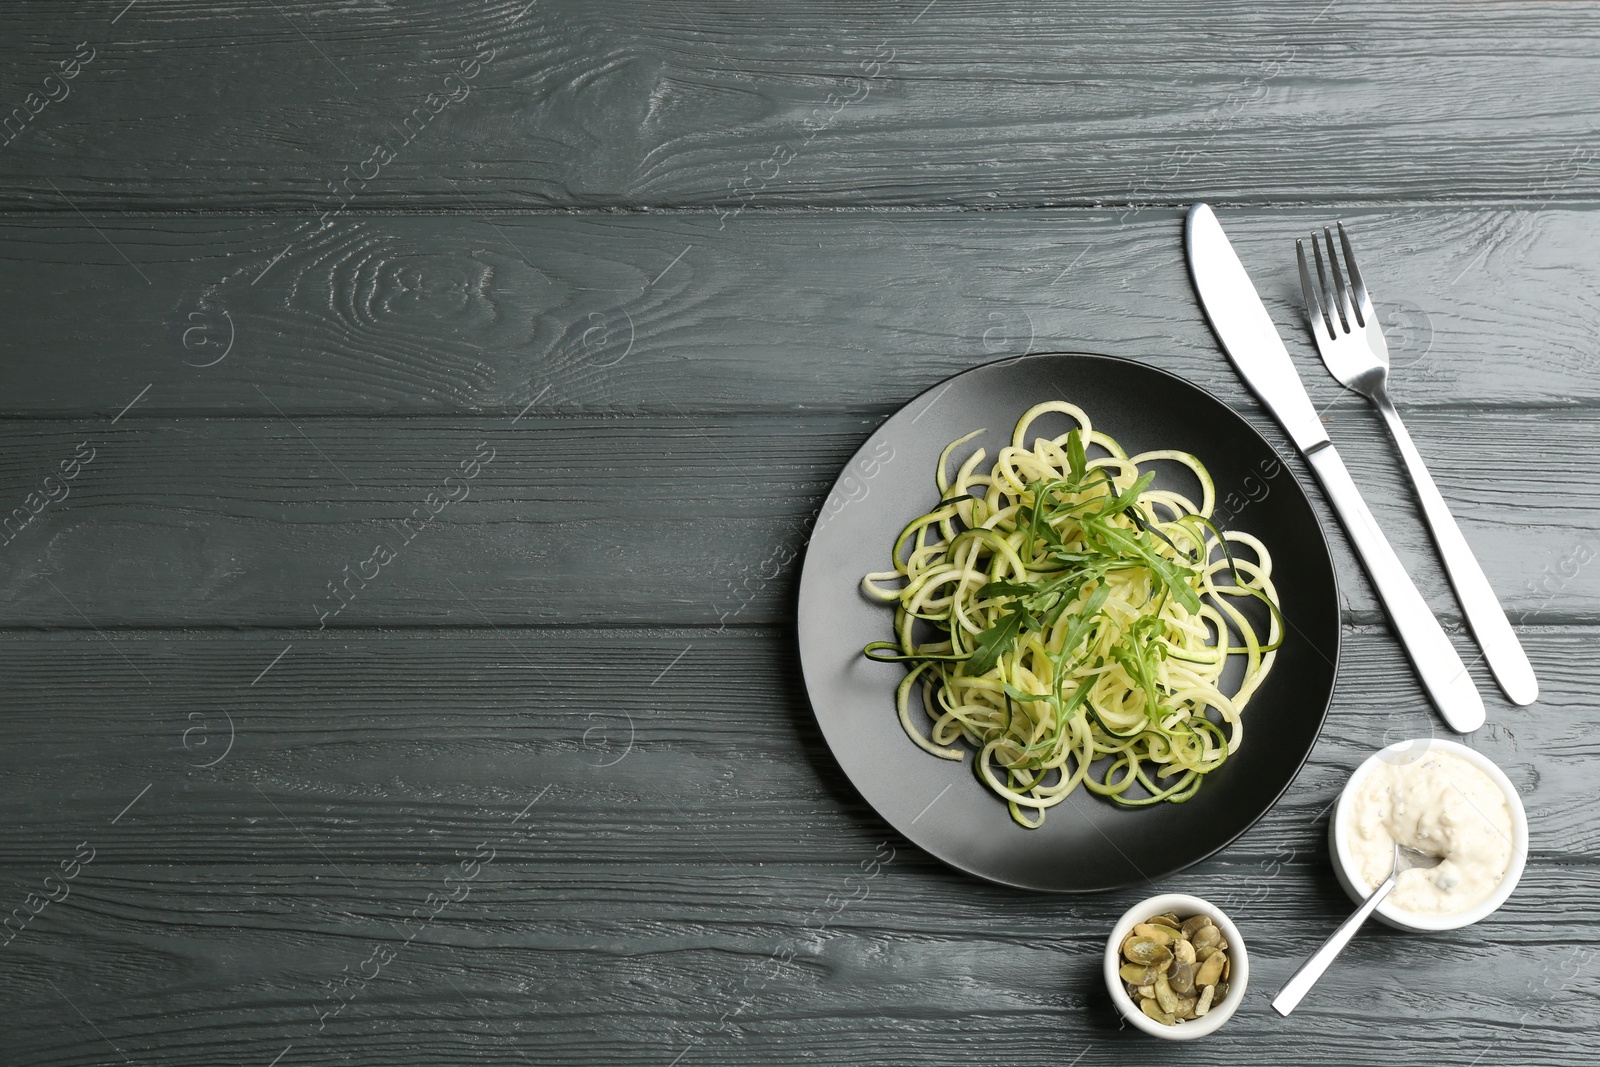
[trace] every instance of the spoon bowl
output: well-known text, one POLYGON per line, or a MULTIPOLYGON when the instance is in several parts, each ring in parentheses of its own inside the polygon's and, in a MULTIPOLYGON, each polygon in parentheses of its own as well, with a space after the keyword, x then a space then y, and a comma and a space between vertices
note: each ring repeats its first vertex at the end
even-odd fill
POLYGON ((1443 860, 1443 856, 1430 854, 1396 843, 1394 864, 1390 878, 1397 881, 1399 876, 1409 869, 1431 869, 1438 866, 1443 860))

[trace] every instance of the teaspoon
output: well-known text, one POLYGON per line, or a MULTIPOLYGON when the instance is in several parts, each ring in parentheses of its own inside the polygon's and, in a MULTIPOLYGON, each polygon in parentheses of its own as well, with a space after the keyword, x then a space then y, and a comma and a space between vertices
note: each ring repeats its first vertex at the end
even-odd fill
POLYGON ((1396 843, 1392 870, 1387 879, 1377 887, 1351 917, 1346 920, 1296 972, 1271 1003, 1272 1007, 1283 1016, 1289 1015, 1319 979, 1334 959, 1347 945, 1364 922, 1395 887, 1401 874, 1410 869, 1429 869, 1437 866, 1444 857, 1424 853, 1396 843))

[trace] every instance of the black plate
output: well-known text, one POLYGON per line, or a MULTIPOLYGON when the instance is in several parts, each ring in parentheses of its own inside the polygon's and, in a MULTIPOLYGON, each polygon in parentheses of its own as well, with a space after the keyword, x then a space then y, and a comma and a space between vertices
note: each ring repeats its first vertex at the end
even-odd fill
POLYGON ((1332 694, 1340 643, 1339 600, 1330 550, 1304 490, 1268 442, 1221 400, 1176 376, 1135 361, 1089 354, 1047 354, 1008 360, 966 371, 926 391, 888 419, 856 454, 836 482, 807 549, 799 596, 799 639, 805 682, 827 743, 862 796, 903 836, 953 866, 999 883, 1039 890, 1078 892, 1105 890, 1159 878, 1203 859, 1230 843, 1272 807, 1302 766, 1321 729, 1332 694), (1030 831, 1013 823, 1004 803, 974 778, 971 755, 959 763, 926 754, 906 737, 896 715, 893 692, 905 668, 866 660, 861 650, 869 641, 892 638, 892 607, 871 601, 858 590, 862 574, 886 569, 897 532, 938 500, 932 477, 939 453, 951 440, 982 426, 990 431, 962 449, 985 446, 991 459, 1028 406, 1059 397, 1076 404, 1130 453, 1164 447, 1193 451, 1215 477, 1219 512, 1232 511, 1224 525, 1260 536, 1270 551, 1289 634, 1272 671, 1244 712, 1245 733, 1240 749, 1185 803, 1126 810, 1081 789, 1050 811, 1042 828, 1030 831))

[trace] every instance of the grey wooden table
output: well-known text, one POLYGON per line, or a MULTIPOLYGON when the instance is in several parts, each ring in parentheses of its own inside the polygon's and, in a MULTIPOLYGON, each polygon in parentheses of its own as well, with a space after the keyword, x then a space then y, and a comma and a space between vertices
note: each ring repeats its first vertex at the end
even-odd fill
POLYGON ((845 783, 811 719, 792 644, 796 565, 810 517, 850 452, 896 406, 948 373, 1025 351, 1087 349, 1145 359, 1214 391, 1283 443, 1215 349, 1180 260, 1182 209, 1199 197, 1218 204, 1351 468, 1464 653, 1476 655, 1379 422, 1318 369, 1299 318, 1291 239, 1340 216, 1355 230, 1395 348, 1396 398, 1532 655, 1544 692, 1532 708, 1511 708, 1477 664, 1491 723, 1471 739, 1525 791, 1533 851, 1521 888, 1493 919, 1451 937, 1365 933, 1290 1021, 1265 1000, 1348 909, 1325 855, 1326 812, 1349 770, 1382 743, 1439 730, 1342 536, 1324 511, 1344 589, 1346 667, 1314 756, 1276 810, 1222 855, 1160 883, 1226 905, 1253 942, 1250 1003, 1186 1063, 1568 1064, 1587 1060, 1597 1025, 1596 703, 1600 268, 1600 4, 1515 3, 740 2, 13 0, 0 8, 0 486, 1 870, 8 921, 0 956, 6 1064, 379 1064, 1130 1063, 1172 1051, 1118 1025, 1097 970, 1105 929, 1141 890, 1074 899, 1007 891, 950 871, 890 831, 845 783), (865 863, 868 893, 839 896, 865 863))

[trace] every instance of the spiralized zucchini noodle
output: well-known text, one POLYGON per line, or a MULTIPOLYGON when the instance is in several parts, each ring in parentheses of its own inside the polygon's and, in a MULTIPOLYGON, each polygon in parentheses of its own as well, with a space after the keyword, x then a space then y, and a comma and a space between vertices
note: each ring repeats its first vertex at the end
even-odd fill
POLYGON ((986 473, 980 447, 948 475, 951 454, 983 429, 947 445, 936 470, 939 505, 904 528, 893 547, 894 569, 865 575, 861 586, 871 596, 895 604, 895 640, 868 644, 867 657, 909 665, 896 696, 901 724, 917 746, 944 759, 963 760, 962 738, 976 749, 976 775, 1007 803, 1016 822, 1033 829, 1079 786, 1128 806, 1187 801, 1242 743, 1244 709, 1275 661, 1284 626, 1267 547, 1249 534, 1214 524, 1215 486, 1203 463, 1187 451, 1159 450, 1130 456, 1075 404, 1048 401, 1028 409, 986 473), (1177 464, 1199 480, 1199 501, 1153 485, 1157 464, 1177 464), (1060 436, 1028 438, 1036 418, 1061 413, 1077 424, 1060 436), (1269 609, 1265 641, 1235 600, 1258 599, 1269 609), (1243 657, 1243 679, 1223 692, 1223 671, 1233 657, 1243 657), (925 733, 914 723, 914 700, 932 723, 925 733))

